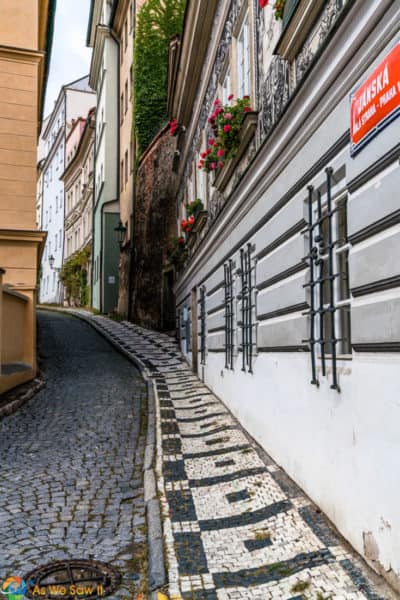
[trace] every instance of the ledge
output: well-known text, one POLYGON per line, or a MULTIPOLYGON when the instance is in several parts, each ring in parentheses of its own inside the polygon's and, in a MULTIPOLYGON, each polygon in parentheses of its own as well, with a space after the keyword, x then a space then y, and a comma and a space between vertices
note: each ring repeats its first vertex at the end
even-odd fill
POLYGON ((325 4, 324 0, 300 0, 291 15, 282 33, 274 50, 274 54, 276 54, 287 60, 292 61, 295 57, 306 39, 319 13, 325 4))
POLYGON ((219 191, 223 191, 226 187, 237 165, 243 156, 249 144, 255 133, 258 122, 258 113, 254 111, 246 113, 246 114, 243 120, 242 127, 240 131, 240 143, 236 155, 232 158, 228 160, 216 176, 213 184, 219 191))

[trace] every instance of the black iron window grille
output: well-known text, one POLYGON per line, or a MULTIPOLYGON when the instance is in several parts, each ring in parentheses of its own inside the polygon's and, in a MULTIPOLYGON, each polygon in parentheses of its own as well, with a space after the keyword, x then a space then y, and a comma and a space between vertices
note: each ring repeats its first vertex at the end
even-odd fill
POLYGON ((201 364, 205 366, 206 358, 206 289, 203 285, 200 289, 200 354, 201 364))
POLYGON ((349 246, 347 235, 347 199, 343 196, 332 201, 332 190, 333 170, 329 167, 326 171, 326 189, 323 196, 320 190, 315 190, 311 185, 308 189, 308 227, 303 231, 308 237, 308 253, 306 257, 309 267, 309 281, 304 285, 308 289, 310 310, 306 313, 310 319, 310 337, 306 342, 310 344, 312 376, 311 383, 318 386, 319 382, 317 375, 317 361, 319 361, 321 374, 324 378, 327 374, 327 361, 331 362, 332 383, 331 388, 339 391, 337 368, 337 357, 351 354, 350 295, 348 260, 349 246))
POLYGON ((187 353, 191 352, 192 348, 192 344, 191 343, 192 339, 191 330, 191 313, 187 308, 185 311, 185 324, 186 346, 186 351, 187 353))
POLYGON ((241 302, 241 339, 242 361, 242 371, 253 372, 253 360, 254 350, 256 346, 255 325, 255 316, 256 312, 255 299, 255 261, 252 257, 252 252, 254 252, 254 245, 249 243, 245 248, 240 250, 240 267, 239 272, 241 280, 241 292, 238 298, 241 302))
POLYGON ((234 350, 234 288, 233 273, 234 265, 232 260, 230 260, 224 264, 224 282, 225 296, 224 300, 225 316, 225 368, 233 370, 234 350))

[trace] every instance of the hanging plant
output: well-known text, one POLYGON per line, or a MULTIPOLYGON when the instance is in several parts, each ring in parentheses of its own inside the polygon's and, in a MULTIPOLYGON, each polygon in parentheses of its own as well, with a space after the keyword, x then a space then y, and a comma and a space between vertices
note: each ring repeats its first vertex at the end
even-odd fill
POLYGON ((180 236, 175 238, 173 242, 172 246, 167 252, 167 256, 170 263, 178 265, 178 264, 182 264, 187 257, 188 253, 184 236, 180 236))
POLYGON ((169 132, 171 136, 175 136, 176 135, 179 128, 179 124, 177 120, 178 119, 174 119, 170 121, 169 125, 170 127, 169 132))
POLYGON ((186 205, 186 212, 189 217, 193 215, 195 219, 197 215, 201 211, 205 208, 201 199, 197 199, 187 204, 186 205))
POLYGON ((245 114, 252 111, 250 104, 250 96, 245 96, 241 99, 237 98, 233 102, 234 96, 230 95, 228 99, 232 104, 223 106, 221 101, 217 98, 214 102, 214 110, 208 120, 215 135, 208 140, 208 148, 201 153, 201 158, 197 167, 207 172, 218 170, 222 168, 226 160, 234 157, 238 149, 240 142, 240 132, 245 114))
POLYGON ((195 219, 194 215, 191 215, 187 218, 189 219, 183 219, 181 222, 181 227, 182 231, 186 233, 186 234, 190 233, 191 230, 194 224, 195 219))
MULTIPOLYGON (((274 12, 276 20, 280 20, 283 18, 283 14, 286 1, 287 0, 275 0, 273 7, 274 12)), ((259 0, 260 8, 263 8, 270 4, 269 0, 259 0)))

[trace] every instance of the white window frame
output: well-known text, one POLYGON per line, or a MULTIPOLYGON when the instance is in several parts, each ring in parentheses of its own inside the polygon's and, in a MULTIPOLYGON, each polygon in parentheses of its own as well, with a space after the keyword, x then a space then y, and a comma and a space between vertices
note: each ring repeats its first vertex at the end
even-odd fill
POLYGON ((251 95, 251 43, 249 11, 248 9, 245 14, 237 36, 237 79, 238 97, 241 98, 246 95, 251 95))

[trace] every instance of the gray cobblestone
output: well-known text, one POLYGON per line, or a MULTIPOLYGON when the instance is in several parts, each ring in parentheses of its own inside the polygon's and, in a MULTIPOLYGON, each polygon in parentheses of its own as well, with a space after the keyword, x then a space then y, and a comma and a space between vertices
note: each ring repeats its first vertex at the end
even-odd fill
POLYGON ((1 541, 0 582, 10 575, 23 575, 32 569, 63 558, 96 558, 110 563, 118 559, 124 583, 118 597, 132 597, 136 584, 123 578, 131 572, 132 543, 137 537, 136 524, 144 524, 143 484, 138 471, 143 461, 144 445, 139 439, 139 414, 141 401, 147 406, 147 389, 138 371, 91 328, 74 318, 48 312, 39 314, 40 353, 44 359, 46 387, 16 413, 0 421, 0 537, 1 541), (136 502, 124 502, 124 497, 134 497, 136 502), (122 550, 125 558, 117 557, 122 550))

